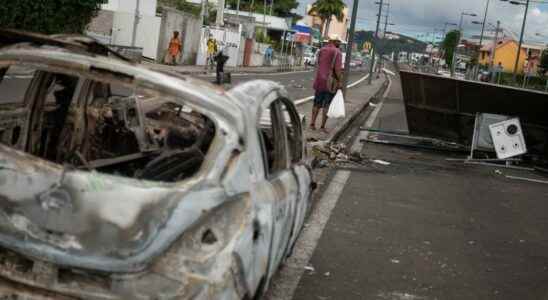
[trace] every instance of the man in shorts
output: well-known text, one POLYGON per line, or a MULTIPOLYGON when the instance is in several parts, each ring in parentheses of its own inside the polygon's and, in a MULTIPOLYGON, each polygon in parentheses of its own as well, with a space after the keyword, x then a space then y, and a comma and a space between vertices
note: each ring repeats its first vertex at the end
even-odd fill
POLYGON ((330 104, 336 93, 332 89, 328 87, 328 77, 333 76, 336 81, 337 88, 341 88, 342 78, 341 74, 342 68, 342 54, 339 49, 340 43, 340 39, 335 35, 329 37, 329 43, 320 49, 318 56, 317 71, 313 87, 315 91, 315 95, 310 128, 312 130, 316 130, 316 120, 321 109, 322 112, 322 120, 320 130, 325 133, 328 133, 325 127, 328 118, 327 113, 330 104))

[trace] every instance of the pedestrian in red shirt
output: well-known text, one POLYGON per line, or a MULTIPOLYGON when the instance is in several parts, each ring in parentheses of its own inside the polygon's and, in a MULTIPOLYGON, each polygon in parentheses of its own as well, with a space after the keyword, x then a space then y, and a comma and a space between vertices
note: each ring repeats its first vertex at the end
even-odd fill
POLYGON ((336 91, 341 88, 342 80, 342 54, 339 49, 340 43, 339 37, 335 35, 330 37, 328 44, 319 50, 318 59, 318 65, 315 79, 313 87, 315 91, 314 105, 313 105, 310 129, 316 130, 315 126, 317 117, 321 109, 322 112, 322 117, 321 130, 326 133, 327 133, 325 126, 328 118, 327 113, 330 104, 335 95, 336 91))

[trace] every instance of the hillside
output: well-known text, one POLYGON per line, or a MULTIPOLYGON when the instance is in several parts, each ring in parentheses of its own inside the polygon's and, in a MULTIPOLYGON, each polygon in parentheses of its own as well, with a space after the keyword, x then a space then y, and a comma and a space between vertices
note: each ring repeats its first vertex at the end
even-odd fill
MULTIPOLYGON (((424 52, 427 44, 414 38, 409 37, 398 33, 391 32, 390 35, 393 39, 378 39, 380 52, 387 53, 402 51, 409 52, 424 52)), ((371 42, 373 38, 374 32, 372 31, 364 31, 363 30, 355 32, 354 40, 361 49, 365 42, 371 42)))

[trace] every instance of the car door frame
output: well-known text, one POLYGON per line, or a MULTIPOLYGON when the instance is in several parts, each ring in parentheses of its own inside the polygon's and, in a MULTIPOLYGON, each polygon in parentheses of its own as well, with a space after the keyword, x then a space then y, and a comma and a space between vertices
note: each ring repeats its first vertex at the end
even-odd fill
POLYGON ((292 232, 290 240, 288 254, 292 252, 293 247, 304 223, 307 214, 310 208, 311 182, 312 184, 311 171, 310 167, 304 160, 306 154, 303 127, 298 113, 292 101, 286 98, 280 98, 282 104, 285 106, 289 120, 286 120, 284 115, 284 125, 289 121, 294 128, 295 135, 294 139, 297 144, 291 145, 292 141, 289 137, 289 133, 286 131, 289 150, 289 166, 293 173, 298 184, 299 190, 297 200, 295 204, 294 221, 292 228, 292 232), (299 157, 293 157, 293 153, 299 153, 299 157), (295 147, 295 149, 290 148, 295 147))
POLYGON ((269 260, 268 275, 272 276, 283 261, 287 254, 291 239, 292 227, 294 222, 295 204, 297 200, 299 190, 297 180, 293 172, 290 168, 290 160, 288 138, 284 121, 284 116, 281 111, 280 100, 282 97, 278 96, 261 104, 261 113, 269 109, 271 118, 270 122, 273 130, 273 140, 280 139, 283 145, 277 148, 284 150, 278 155, 283 155, 284 165, 280 167, 270 174, 267 160, 266 145, 263 137, 260 131, 257 132, 261 148, 260 151, 263 158, 264 172, 264 179, 268 184, 273 193, 272 206, 271 226, 272 230, 269 255, 269 260), (295 187, 295 192, 291 192, 291 181, 295 187), (296 199, 292 199, 293 195, 296 199))

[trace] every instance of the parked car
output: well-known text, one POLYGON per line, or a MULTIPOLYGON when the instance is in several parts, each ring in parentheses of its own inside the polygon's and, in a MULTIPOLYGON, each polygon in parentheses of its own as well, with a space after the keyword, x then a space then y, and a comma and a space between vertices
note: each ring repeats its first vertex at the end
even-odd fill
POLYGON ((350 66, 353 67, 361 67, 363 65, 363 61, 358 59, 354 59, 350 62, 350 66))
POLYGON ((308 52, 304 54, 304 61, 305 65, 312 66, 316 65, 316 58, 317 54, 310 52, 308 52))
POLYGON ((277 269, 291 252, 308 211, 311 188, 311 172, 306 162, 302 127, 295 107, 281 85, 267 81, 252 81, 226 92, 208 83, 180 75, 158 73, 124 60, 107 48, 89 39, 75 36, 45 36, 2 30, 0 34, 0 298, 57 299, 252 299, 265 291, 277 269))

